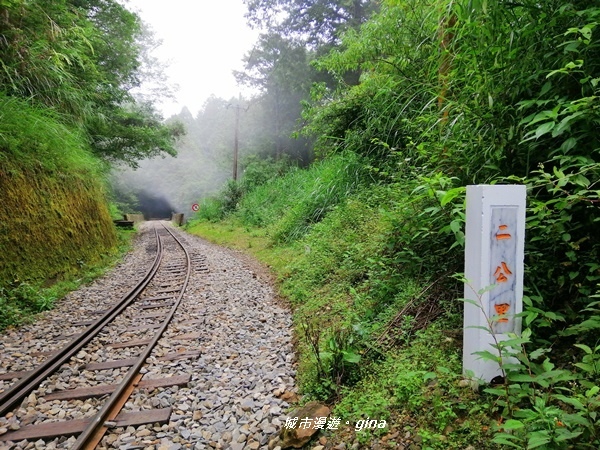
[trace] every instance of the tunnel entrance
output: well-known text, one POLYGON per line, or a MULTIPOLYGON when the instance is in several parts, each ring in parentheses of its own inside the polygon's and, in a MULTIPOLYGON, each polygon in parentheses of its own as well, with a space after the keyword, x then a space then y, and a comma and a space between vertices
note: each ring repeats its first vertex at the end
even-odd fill
POLYGON ((145 220, 158 219, 170 219, 171 215, 174 210, 172 206, 164 197, 150 193, 144 192, 140 192, 138 195, 139 207, 144 216, 145 220))

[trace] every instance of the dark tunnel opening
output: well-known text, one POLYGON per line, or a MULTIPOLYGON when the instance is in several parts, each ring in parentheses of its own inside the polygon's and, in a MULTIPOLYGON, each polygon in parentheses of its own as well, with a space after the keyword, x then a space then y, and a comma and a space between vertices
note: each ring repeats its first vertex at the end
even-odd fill
POLYGON ((171 215, 174 210, 171 204, 167 200, 160 196, 157 196, 151 193, 141 192, 138 195, 139 207, 146 220, 155 219, 170 219, 171 215))

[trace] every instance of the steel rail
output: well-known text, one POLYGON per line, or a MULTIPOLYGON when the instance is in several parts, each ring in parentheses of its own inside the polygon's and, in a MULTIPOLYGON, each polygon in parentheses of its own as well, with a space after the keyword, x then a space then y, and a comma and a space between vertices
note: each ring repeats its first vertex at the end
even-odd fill
POLYGON ((0 416, 4 416, 37 387, 42 381, 53 373, 96 336, 100 333, 100 331, 118 315, 139 295, 152 279, 157 271, 163 256, 162 244, 159 238, 158 232, 155 227, 155 236, 157 244, 157 254, 151 266, 145 274, 141 281, 119 300, 108 312, 93 323, 82 333, 68 343, 57 352, 51 355, 28 375, 23 377, 14 385, 0 394, 0 416))
POLYGON ((180 304, 187 287, 191 273, 191 262, 189 253, 180 240, 163 224, 163 226, 175 240, 184 252, 186 257, 187 269, 183 285, 176 299, 164 321, 150 342, 139 356, 137 361, 129 370, 98 413, 94 416, 91 422, 79 436, 77 440, 73 445, 72 450, 89 449, 88 445, 99 429, 103 426, 112 410, 114 405, 120 401, 123 394, 131 385, 149 356, 171 321, 180 304))

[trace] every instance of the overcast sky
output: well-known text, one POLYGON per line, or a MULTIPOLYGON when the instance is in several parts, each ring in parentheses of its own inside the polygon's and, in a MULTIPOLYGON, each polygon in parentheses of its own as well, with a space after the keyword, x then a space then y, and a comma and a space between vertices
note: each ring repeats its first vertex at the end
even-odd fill
POLYGON ((155 54, 159 59, 168 63, 167 74, 172 82, 179 85, 176 101, 163 104, 161 108, 165 117, 178 113, 186 105, 195 116, 205 101, 211 94, 228 99, 233 96, 237 96, 240 91, 232 74, 232 70, 241 70, 243 66, 242 59, 244 54, 252 49, 258 33, 247 27, 244 15, 246 8, 241 0, 138 0, 120 0, 129 9, 138 13, 143 20, 151 26, 157 38, 164 42, 155 54))

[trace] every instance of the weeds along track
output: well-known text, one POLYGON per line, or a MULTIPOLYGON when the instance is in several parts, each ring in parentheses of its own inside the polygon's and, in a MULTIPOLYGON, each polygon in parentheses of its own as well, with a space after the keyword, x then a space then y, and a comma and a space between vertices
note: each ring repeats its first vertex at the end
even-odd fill
MULTIPOLYGON (((136 410, 129 405, 123 410, 133 390, 145 389, 150 393, 154 388, 187 385, 192 374, 161 371, 162 378, 144 379, 144 373, 157 373, 148 366, 176 360, 199 358, 199 350, 186 351, 185 341, 194 337, 177 334, 177 329, 186 329, 178 323, 168 339, 160 339, 169 327, 183 297, 192 271, 206 270, 201 255, 191 257, 183 240, 161 222, 153 222, 151 232, 147 232, 146 253, 154 257, 146 260, 146 266, 135 271, 139 279, 127 292, 116 294, 117 299, 106 301, 106 308, 83 320, 79 317, 65 317, 54 329, 64 328, 65 333, 57 336, 51 332, 44 344, 28 355, 28 365, 12 364, 18 368, 25 367, 30 369, 0 373, 0 415, 7 424, 16 414, 21 417, 18 426, 8 428, 4 434, 0 434, 0 445, 19 446, 18 442, 48 440, 71 449, 95 448, 109 428, 168 422, 172 407, 151 407, 158 402, 148 402, 136 410), (168 341, 177 341, 176 347, 168 341)), ((106 297, 110 298, 115 295, 107 292, 106 297)), ((13 357, 21 354, 13 352, 13 357)))

